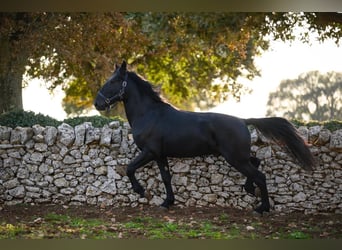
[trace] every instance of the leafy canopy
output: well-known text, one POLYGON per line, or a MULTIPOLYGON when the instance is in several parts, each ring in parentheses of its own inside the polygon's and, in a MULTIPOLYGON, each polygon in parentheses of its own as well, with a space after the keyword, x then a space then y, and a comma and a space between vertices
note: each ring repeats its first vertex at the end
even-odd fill
POLYGON ((270 36, 275 39, 290 40, 295 37, 294 30, 296 26, 305 26, 308 30, 299 37, 307 43, 310 32, 317 31, 320 41, 331 37, 338 42, 342 34, 340 13, 226 13, 222 12, 210 13, 131 13, 115 12, 111 13, 0 13, 1 26, 0 31, 1 38, 10 41, 12 56, 26 54, 27 74, 32 77, 41 77, 50 81, 49 89, 53 89, 61 84, 67 94, 63 104, 67 112, 79 114, 92 106, 93 99, 101 85, 111 73, 115 63, 119 63, 125 58, 133 69, 153 83, 159 86, 163 95, 172 103, 182 108, 191 109, 198 107, 205 108, 213 106, 231 96, 238 97, 246 91, 239 82, 239 77, 253 78, 260 73, 254 64, 254 57, 267 49, 270 36), (212 82, 216 79, 221 79, 220 85, 212 82))

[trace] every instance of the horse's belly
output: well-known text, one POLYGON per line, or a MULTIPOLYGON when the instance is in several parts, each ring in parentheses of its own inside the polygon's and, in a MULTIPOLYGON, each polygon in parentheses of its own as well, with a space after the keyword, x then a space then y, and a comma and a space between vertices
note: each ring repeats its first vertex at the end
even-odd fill
POLYGON ((206 142, 202 142, 194 141, 188 140, 190 141, 174 144, 172 143, 164 145, 163 155, 170 157, 192 157, 211 154, 216 154, 217 150, 211 145, 206 142))

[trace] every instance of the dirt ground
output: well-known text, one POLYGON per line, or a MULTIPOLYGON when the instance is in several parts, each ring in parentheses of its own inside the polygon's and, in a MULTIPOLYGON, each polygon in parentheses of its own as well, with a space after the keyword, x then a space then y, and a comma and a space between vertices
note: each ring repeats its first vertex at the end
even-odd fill
MULTIPOLYGON (((108 207, 102 208, 88 205, 76 207, 74 206, 50 205, 28 205, 6 206, 0 205, 0 224, 9 223, 9 224, 26 223, 32 223, 35 219, 40 218, 52 213, 87 219, 97 219, 110 222, 121 223, 126 223, 136 218, 152 217, 162 221, 177 223, 188 223, 204 221, 208 221, 218 227, 228 228, 232 225, 238 225, 241 232, 255 230, 260 237, 268 238, 271 234, 273 239, 277 233, 282 234, 289 232, 299 232, 309 235, 309 238, 342 239, 342 214, 325 213, 306 215, 300 212, 295 212, 288 214, 281 214, 274 212, 262 217, 258 216, 247 210, 241 210, 233 208, 213 207, 189 207, 185 208, 175 207, 169 210, 164 210, 160 208, 147 205, 143 205, 134 208, 128 207, 114 208, 108 207)), ((132 231, 131 237, 134 238, 135 233, 137 238, 141 238, 141 233, 132 231)))

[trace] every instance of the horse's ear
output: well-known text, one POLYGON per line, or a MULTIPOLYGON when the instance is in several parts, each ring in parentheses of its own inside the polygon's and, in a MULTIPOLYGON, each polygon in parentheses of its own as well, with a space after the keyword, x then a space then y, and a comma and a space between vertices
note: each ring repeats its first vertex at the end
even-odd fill
POLYGON ((119 67, 119 65, 117 64, 115 64, 115 70, 116 72, 119 67))
POLYGON ((126 74, 127 68, 127 64, 125 60, 123 60, 123 61, 120 68, 120 73, 122 74, 126 74))

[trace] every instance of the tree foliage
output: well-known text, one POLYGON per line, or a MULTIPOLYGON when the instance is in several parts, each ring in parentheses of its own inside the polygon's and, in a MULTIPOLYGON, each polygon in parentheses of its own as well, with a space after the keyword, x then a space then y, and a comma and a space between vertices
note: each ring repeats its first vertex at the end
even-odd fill
MULTIPOLYGON (((159 86, 163 95, 179 107, 189 109, 200 106, 207 107, 213 106, 231 96, 238 98, 245 90, 239 82, 239 77, 252 78, 260 73, 254 64, 254 57, 268 48, 269 39, 290 40, 294 38, 294 30, 297 25, 307 27, 307 32, 299 35, 302 40, 307 41, 309 32, 317 31, 320 39, 334 38, 338 43, 342 33, 340 13, 192 13, 132 13, 115 12, 111 13, 0 13, 0 29, 1 45, 6 45, 11 52, 10 56, 1 49, 0 64, 2 72, 11 72, 15 69, 27 69, 27 74, 32 77, 41 77, 49 81, 49 89, 62 85, 66 93, 64 107, 68 113, 79 113, 91 107, 94 96, 101 85, 110 74, 115 63, 119 63, 124 59, 128 60, 132 70, 136 71, 153 83, 159 86), (213 84, 213 79, 222 79, 222 84, 213 84)), ((1 89, 8 87, 8 78, 0 76, 1 89)))
POLYGON ((269 97, 267 115, 270 116, 283 116, 289 119, 310 120, 324 121, 329 120, 342 120, 342 87, 342 73, 332 72, 325 74, 320 74, 317 70, 300 75, 297 79, 290 79, 282 81, 278 88, 275 92, 271 93, 269 97))

